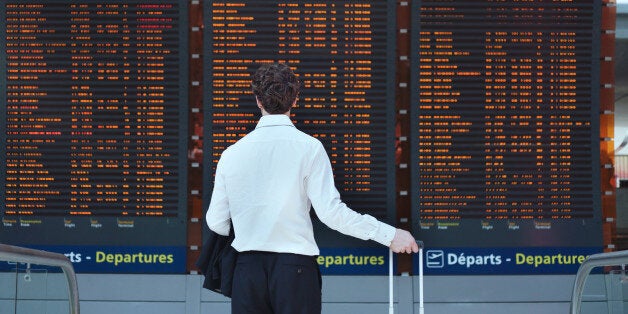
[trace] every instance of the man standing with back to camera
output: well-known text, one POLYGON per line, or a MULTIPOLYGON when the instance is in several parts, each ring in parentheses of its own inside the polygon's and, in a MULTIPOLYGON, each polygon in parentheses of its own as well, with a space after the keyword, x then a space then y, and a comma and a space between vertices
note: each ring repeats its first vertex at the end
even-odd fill
POLYGON ((290 109, 297 103, 300 86, 298 79, 287 65, 279 63, 262 65, 255 73, 252 82, 253 92, 262 115, 255 129, 223 152, 216 169, 214 188, 206 219, 209 228, 218 234, 229 235, 231 221, 234 225, 235 237, 232 245, 239 254, 234 274, 231 306, 233 314, 251 313, 306 314, 321 312, 321 279, 316 257, 320 253, 314 238, 309 211, 312 206, 320 220, 331 228, 360 239, 366 240, 370 239, 389 247, 396 253, 418 253, 418 247, 411 233, 383 223, 371 216, 358 214, 343 203, 335 186, 330 161, 320 141, 296 129, 290 118, 290 109))

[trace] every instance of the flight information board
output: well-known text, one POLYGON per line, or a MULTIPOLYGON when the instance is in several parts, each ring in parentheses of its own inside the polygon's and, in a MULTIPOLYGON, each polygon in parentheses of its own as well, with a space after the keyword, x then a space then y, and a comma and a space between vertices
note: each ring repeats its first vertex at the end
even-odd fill
MULTIPOLYGON (((297 106, 292 111, 292 118, 298 128, 322 141, 330 157, 341 197, 352 209, 386 219, 393 208, 394 184, 393 134, 394 92, 390 84, 394 79, 394 28, 393 1, 264 1, 206 2, 204 6, 205 12, 206 76, 205 133, 206 177, 211 178, 222 151, 254 128, 260 116, 250 85, 252 75, 262 63, 286 61, 299 77, 302 87, 297 106)), ((211 191, 211 184, 205 199, 208 204, 211 191)))
MULTIPOLYGON (((561 247, 602 248, 599 144, 599 73, 600 1, 497 1, 414 1, 412 8, 412 83, 413 173, 413 208, 415 212, 415 231, 432 247, 466 248, 471 247, 554 247, 559 252, 561 247)), ((464 272, 474 270, 455 261, 455 255, 437 252, 430 257, 445 259, 432 262, 433 270, 444 271, 448 263, 464 272)), ((506 267, 507 259, 480 259, 481 265, 506 267)), ((490 256, 488 251, 483 251, 466 254, 474 257, 490 256)), ((521 261, 513 257, 507 261, 516 266, 521 261)))
MULTIPOLYGON (((185 246, 187 113, 187 58, 184 52, 187 47, 187 4, 183 1, 56 1, 9 1, 2 4, 1 12, 2 82, 1 91, 5 101, 0 110, 2 118, 2 136, 0 154, 4 159, 0 174, 2 228, 0 234, 0 241, 24 245, 70 245, 183 246, 182 256, 163 258, 158 272, 184 271, 185 246)), ((97 262, 97 252, 84 253, 82 262, 97 262)), ((115 257, 115 269, 135 268, 115 257)), ((101 252, 100 264, 109 265, 107 252, 101 252)), ((92 265, 91 270, 108 270, 107 266, 92 265)), ((136 256, 133 261, 139 263, 147 262, 136 256)))

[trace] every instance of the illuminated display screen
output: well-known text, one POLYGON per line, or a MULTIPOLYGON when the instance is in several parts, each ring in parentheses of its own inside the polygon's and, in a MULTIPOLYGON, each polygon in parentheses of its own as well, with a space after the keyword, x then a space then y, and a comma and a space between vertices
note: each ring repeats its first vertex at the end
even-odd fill
POLYGON ((412 59, 413 166, 417 169, 413 173, 413 207, 419 220, 415 220, 415 230, 434 246, 601 246, 601 199, 599 171, 599 44, 600 4, 592 1, 413 1, 412 59))
POLYGON ((187 6, 184 1, 8 1, 1 7, 2 84, 2 143, 0 151, 4 161, 0 175, 3 225, 0 240, 23 244, 33 243, 42 244, 69 243, 90 244, 105 238, 108 244, 145 244, 152 241, 158 245, 185 244, 186 187, 187 83, 187 60, 183 49, 187 49, 187 6), (169 231, 180 230, 163 237, 158 230, 169 231))
MULTIPOLYGON (((205 42, 207 51, 205 86, 205 137, 206 177, 212 178, 218 160, 223 150, 254 129, 260 114, 250 87, 251 76, 262 63, 281 61, 291 65, 303 84, 297 107, 292 110, 292 118, 299 129, 318 138, 324 145, 332 163, 338 189, 344 202, 357 211, 385 219, 393 208, 394 184, 393 136, 394 94, 390 83, 394 81, 394 18, 392 1, 265 1, 205 2, 205 42)), ((211 184, 204 197, 208 205, 211 190, 211 184)))

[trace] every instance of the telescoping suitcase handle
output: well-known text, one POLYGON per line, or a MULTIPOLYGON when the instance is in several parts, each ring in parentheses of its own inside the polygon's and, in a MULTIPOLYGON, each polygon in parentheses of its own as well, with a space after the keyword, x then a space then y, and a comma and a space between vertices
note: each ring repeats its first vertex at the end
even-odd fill
POLYGON ((424 293, 423 284, 423 251, 424 245, 423 241, 417 240, 417 242, 419 249, 418 256, 419 254, 419 309, 419 314, 424 314, 424 300, 423 291, 424 293))
MULTIPOLYGON (((419 259, 419 313, 424 314, 423 281, 423 251, 424 245, 423 241, 417 240, 416 242, 419 248, 419 253, 418 251, 419 259)), ((393 297, 393 252, 391 248, 389 251, 389 314, 394 314, 393 297)))

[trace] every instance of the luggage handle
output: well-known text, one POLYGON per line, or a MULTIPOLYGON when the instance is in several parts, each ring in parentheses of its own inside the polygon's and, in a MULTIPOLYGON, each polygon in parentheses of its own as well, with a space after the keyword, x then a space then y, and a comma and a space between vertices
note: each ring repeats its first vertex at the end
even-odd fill
POLYGON ((424 245, 423 241, 417 240, 417 243, 419 247, 419 253, 418 251, 419 257, 419 290, 420 288, 419 295, 419 314, 424 314, 424 301, 423 290, 424 292, 423 285, 423 251, 424 245))
MULTIPOLYGON (((420 240, 415 240, 419 248, 419 290, 419 313, 424 314, 423 283, 423 253, 424 243, 420 240)), ((392 249, 389 249, 389 314, 394 314, 393 295, 393 253, 392 249)))

